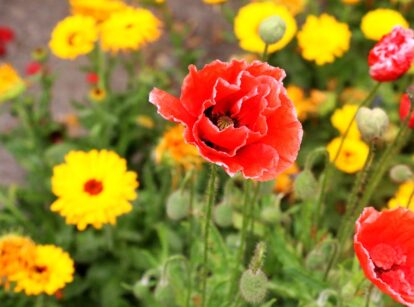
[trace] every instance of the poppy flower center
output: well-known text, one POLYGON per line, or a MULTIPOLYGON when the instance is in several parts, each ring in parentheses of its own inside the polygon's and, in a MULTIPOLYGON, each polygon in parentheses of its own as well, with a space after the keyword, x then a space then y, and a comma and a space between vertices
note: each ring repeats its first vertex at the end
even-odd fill
POLYGON ((226 128, 230 126, 233 126, 234 124, 233 120, 229 116, 223 115, 225 116, 220 116, 217 121, 217 126, 220 130, 224 130, 226 128))
POLYGON ((371 258, 375 266, 375 270, 377 274, 381 274, 388 271, 397 270, 401 265, 405 264, 406 260, 406 256, 402 254, 402 252, 387 244, 380 243, 373 248, 370 253, 371 258))
POLYGON ((223 114, 215 113, 213 111, 213 107, 209 107, 204 113, 207 118, 209 118, 212 123, 218 127, 220 131, 232 126, 236 128, 240 125, 239 124, 238 120, 232 117, 227 114, 223 114))
POLYGON ((94 179, 89 179, 84 185, 84 191, 93 196, 95 196, 101 193, 103 189, 103 185, 102 182, 94 179))
POLYGON ((41 274, 47 271, 47 267, 45 266, 35 266, 34 270, 35 270, 36 273, 41 274))

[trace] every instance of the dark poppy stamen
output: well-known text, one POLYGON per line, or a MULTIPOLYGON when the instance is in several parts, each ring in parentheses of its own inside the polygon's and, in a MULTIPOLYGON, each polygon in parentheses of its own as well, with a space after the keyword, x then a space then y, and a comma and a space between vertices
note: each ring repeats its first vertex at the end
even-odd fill
POLYGON ((225 116, 220 116, 217 121, 217 127, 221 130, 223 130, 228 127, 233 126, 234 126, 234 123, 232 119, 228 116, 224 115, 225 116))

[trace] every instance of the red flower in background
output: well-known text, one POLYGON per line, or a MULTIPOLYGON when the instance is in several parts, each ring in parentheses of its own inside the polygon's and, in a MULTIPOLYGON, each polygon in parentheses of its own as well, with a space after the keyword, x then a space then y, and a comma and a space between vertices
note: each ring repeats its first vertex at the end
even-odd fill
POLYGON ((43 68, 42 64, 41 64, 37 62, 30 62, 26 67, 26 75, 30 76, 35 75, 41 72, 42 68, 43 68))
POLYGON ((156 105, 160 114, 165 118, 186 125, 185 138, 188 143, 195 145, 204 158, 223 167, 228 174, 233 175, 241 171, 244 177, 261 181, 270 180, 290 166, 296 159, 303 134, 301 125, 297 118, 296 112, 292 103, 288 97, 282 82, 285 76, 284 70, 269 65, 258 61, 248 64, 243 61, 233 61, 229 63, 214 61, 199 71, 193 66, 189 66, 189 73, 183 82, 180 99, 158 89, 153 89, 150 95, 150 102, 156 105))
POLYGON ((0 27, 0 56, 2 56, 6 54, 6 47, 7 43, 11 42, 14 38, 14 33, 11 28, 5 27, 0 27))
POLYGON ((414 60, 414 31, 410 29, 405 29, 399 26, 397 26, 388 34, 383 37, 374 47, 369 53, 368 62, 370 69, 369 73, 372 79, 381 82, 393 81, 399 78, 409 70, 414 60))
POLYGON ((86 79, 87 83, 91 85, 95 85, 97 84, 99 80, 99 76, 95 73, 93 72, 91 72, 86 75, 86 79))
POLYGON ((354 239, 354 248, 362 268, 367 278, 379 288, 383 292, 387 294, 400 303, 410 306, 414 306, 414 213, 407 209, 401 208, 379 212, 372 208, 366 208, 356 222, 356 233, 354 239))
MULTIPOLYGON (((401 99, 400 104, 400 119, 403 121, 409 114, 411 103, 408 94, 404 94, 401 99)), ((408 124, 410 128, 414 128, 414 114, 413 114, 410 119, 408 124)))

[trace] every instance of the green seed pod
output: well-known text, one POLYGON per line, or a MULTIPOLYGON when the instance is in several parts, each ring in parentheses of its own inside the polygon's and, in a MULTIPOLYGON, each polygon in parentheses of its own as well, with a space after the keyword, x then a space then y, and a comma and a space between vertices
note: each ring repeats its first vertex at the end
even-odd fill
POLYGON ((260 304, 265 300, 267 292, 267 286, 268 280, 265 274, 260 269, 255 272, 249 269, 244 272, 241 277, 239 286, 241 294, 245 301, 252 304, 260 304))
POLYGON ((233 213, 233 209, 230 205, 223 203, 218 205, 214 208, 213 216, 215 223, 219 226, 224 228, 229 227, 233 224, 233 218, 232 220, 233 213))
POLYGON ((389 120, 388 116, 385 111, 379 108, 370 109, 363 106, 357 113, 356 118, 357 125, 359 129, 364 140, 371 142, 380 139, 383 135, 387 128, 389 124, 389 120))
POLYGON ((271 16, 262 21, 259 27, 259 34, 262 40, 267 44, 272 44, 276 43, 281 40, 284 35, 286 31, 286 24, 284 20, 280 17, 278 16, 271 16))
POLYGON ((190 196, 188 192, 186 191, 177 190, 170 195, 167 200, 166 211, 167 215, 170 219, 175 220, 175 221, 180 220, 188 216, 189 214, 189 210, 190 196))
POLYGON ((175 303, 175 299, 176 299, 174 290, 170 283, 166 280, 165 279, 161 279, 158 283, 154 292, 154 296, 156 300, 160 303, 164 304, 167 306, 176 306, 175 303))
POLYGON ((400 165, 396 165, 390 169, 390 177, 394 182, 398 183, 402 183, 412 178, 413 174, 413 173, 409 166, 401 164, 400 165))
POLYGON ((294 189, 295 195, 299 198, 303 200, 309 200, 314 198, 317 193, 318 188, 318 184, 312 172, 308 170, 303 170, 296 178, 294 184, 294 189))
POLYGON ((143 279, 138 281, 133 285, 132 291, 135 297, 139 299, 142 299, 146 297, 150 294, 149 288, 148 281, 147 279, 143 279))

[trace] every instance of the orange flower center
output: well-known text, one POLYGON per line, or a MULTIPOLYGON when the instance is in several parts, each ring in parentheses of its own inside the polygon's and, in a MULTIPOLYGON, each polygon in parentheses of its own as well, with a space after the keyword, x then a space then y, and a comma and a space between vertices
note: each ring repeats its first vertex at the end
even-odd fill
POLYGON ((45 266, 35 266, 34 270, 35 270, 36 273, 41 274, 47 271, 47 267, 45 266))
POLYGON ((103 191, 103 186, 102 182, 94 179, 89 179, 84 185, 84 191, 93 196, 95 196, 99 194, 103 191))

